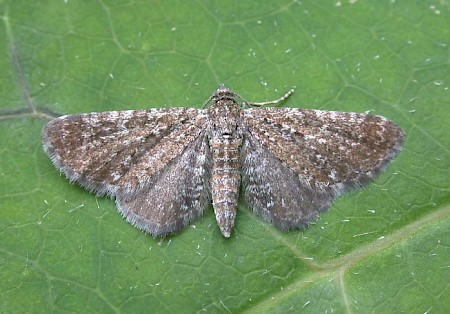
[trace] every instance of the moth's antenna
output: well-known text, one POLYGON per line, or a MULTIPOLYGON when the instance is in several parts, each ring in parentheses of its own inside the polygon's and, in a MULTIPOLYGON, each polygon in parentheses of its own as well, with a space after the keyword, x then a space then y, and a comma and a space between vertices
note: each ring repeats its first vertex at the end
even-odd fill
POLYGON ((284 101, 291 95, 294 93, 294 89, 291 89, 281 97, 275 100, 263 102, 250 102, 246 101, 239 96, 243 101, 243 106, 252 107, 259 107, 269 105, 277 105, 284 101))

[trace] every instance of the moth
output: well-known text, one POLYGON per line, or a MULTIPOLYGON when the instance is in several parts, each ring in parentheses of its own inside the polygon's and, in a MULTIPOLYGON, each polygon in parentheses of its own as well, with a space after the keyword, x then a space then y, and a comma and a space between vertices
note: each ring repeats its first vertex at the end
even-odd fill
POLYGON ((121 214, 135 226, 154 236, 164 236, 179 231, 201 216, 212 202, 216 220, 222 235, 229 238, 234 225, 241 187, 248 205, 257 216, 283 230, 305 227, 323 211, 329 208, 335 198, 347 189, 360 187, 374 178, 400 150, 404 133, 399 126, 384 117, 368 114, 264 106, 278 104, 286 99, 292 91, 275 101, 256 103, 246 102, 230 89, 221 85, 206 102, 206 109, 176 108, 116 111, 61 116, 50 121, 43 129, 43 147, 55 166, 72 182, 76 182, 89 191, 114 198, 121 214))

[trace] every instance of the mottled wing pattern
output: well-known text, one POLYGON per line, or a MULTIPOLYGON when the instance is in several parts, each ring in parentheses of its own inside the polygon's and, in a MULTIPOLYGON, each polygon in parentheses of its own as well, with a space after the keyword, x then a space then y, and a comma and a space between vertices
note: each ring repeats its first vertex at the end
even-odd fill
POLYGON ((205 135, 201 134, 197 139, 190 143, 184 152, 167 164, 163 171, 149 179, 148 183, 138 189, 119 188, 116 197, 116 203, 126 219, 134 225, 154 235, 164 235, 182 230, 189 222, 198 218, 210 202, 209 180, 210 174, 210 154, 205 135))
POLYGON ((242 151, 243 170, 242 174, 245 194, 248 204, 258 215, 282 229, 288 229, 305 226, 322 211, 326 210, 331 204, 335 197, 348 188, 361 186, 376 176, 396 154, 400 149, 403 135, 402 131, 397 125, 383 117, 365 114, 284 108, 252 108, 244 111, 244 141, 242 151))
POLYGON ((56 167, 71 180, 100 195, 105 194, 116 198, 119 209, 129 222, 154 235, 163 235, 178 231, 189 222, 200 216, 209 203, 208 150, 205 132, 207 121, 206 111, 186 108, 166 109, 136 110, 113 112, 93 113, 60 117, 49 122, 44 129, 43 136, 44 149, 51 158, 56 167))

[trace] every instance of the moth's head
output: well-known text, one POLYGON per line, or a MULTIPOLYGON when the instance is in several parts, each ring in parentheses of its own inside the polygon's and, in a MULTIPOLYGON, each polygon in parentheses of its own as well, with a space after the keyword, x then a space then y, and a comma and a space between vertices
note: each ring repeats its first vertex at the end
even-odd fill
POLYGON ((223 84, 220 84, 216 91, 216 93, 223 92, 230 92, 230 89, 223 84))
POLYGON ((212 97, 213 101, 217 101, 223 99, 234 99, 236 96, 236 94, 224 85, 222 83, 214 93, 212 97))

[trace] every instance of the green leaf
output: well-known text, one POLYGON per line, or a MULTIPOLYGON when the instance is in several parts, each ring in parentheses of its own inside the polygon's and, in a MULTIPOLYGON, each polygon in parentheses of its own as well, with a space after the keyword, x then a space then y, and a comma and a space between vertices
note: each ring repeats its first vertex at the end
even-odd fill
POLYGON ((2 13, 0 63, 0 212, 0 312, 192 312, 196 311, 221 312, 377 312, 445 313, 449 311, 450 253, 450 109, 450 9, 446 1, 260 1, 110 1, 41 1, 5 0, 0 3, 2 13), (210 208, 204 218, 177 235, 160 240, 136 230, 117 213, 113 199, 98 198, 63 178, 41 149, 41 128, 52 116, 82 112, 178 106, 200 107, 220 83, 224 83, 250 101, 274 100, 295 85, 296 92, 284 106, 360 112, 370 111, 391 118, 404 128, 406 136, 403 150, 384 174, 367 187, 339 198, 328 212, 306 230, 283 233, 252 215, 242 201, 231 240, 221 237, 210 208))

